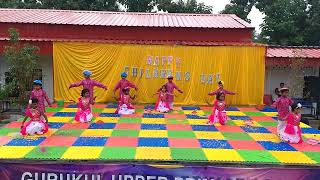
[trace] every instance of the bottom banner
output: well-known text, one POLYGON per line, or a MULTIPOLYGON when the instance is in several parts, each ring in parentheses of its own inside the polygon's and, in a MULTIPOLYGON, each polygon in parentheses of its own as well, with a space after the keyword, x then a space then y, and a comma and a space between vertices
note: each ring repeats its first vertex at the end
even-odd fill
POLYGON ((306 166, 306 168, 251 168, 200 166, 174 166, 154 165, 132 164, 49 164, 30 164, 0 163, 0 180, 320 180, 320 168, 311 168, 306 166))

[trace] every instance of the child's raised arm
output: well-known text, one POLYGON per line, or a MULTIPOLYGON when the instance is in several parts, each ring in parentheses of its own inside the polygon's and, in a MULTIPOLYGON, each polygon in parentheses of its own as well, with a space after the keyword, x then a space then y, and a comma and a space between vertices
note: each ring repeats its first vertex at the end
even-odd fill
POLYGON ((46 115, 44 113, 40 114, 45 118, 46 122, 47 123, 48 123, 48 119, 46 115))

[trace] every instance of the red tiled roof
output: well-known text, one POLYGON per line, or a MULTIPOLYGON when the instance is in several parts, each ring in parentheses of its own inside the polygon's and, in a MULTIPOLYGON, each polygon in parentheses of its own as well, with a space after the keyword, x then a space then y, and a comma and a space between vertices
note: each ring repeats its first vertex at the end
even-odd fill
POLYGON ((58 10, 38 9, 0 9, 0 23, 28 23, 51 24, 83 25, 106 26, 120 26, 143 27, 159 27, 202 28, 255 28, 245 21, 234 15, 226 14, 184 14, 162 13, 139 13, 117 12, 89 11, 58 10))
POLYGON ((267 50, 267 57, 270 58, 292 58, 296 57, 307 58, 316 58, 320 59, 320 48, 318 47, 268 47, 267 50))

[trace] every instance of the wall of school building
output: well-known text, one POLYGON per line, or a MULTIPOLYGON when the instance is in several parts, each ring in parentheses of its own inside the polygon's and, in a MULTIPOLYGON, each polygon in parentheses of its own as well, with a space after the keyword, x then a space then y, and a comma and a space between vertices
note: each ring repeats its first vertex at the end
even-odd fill
MULTIPOLYGON (((289 81, 290 72, 290 68, 286 67, 271 67, 267 66, 266 68, 265 75, 265 94, 273 95, 275 88, 279 88, 281 82, 285 83, 290 89, 290 85, 288 85, 289 81)), ((304 70, 304 76, 319 76, 319 67, 306 67, 304 70)), ((301 89, 299 93, 301 98, 303 95, 303 89, 301 89)))
MULTIPOLYGON (((41 55, 43 56, 40 56, 39 64, 42 70, 42 75, 43 87, 46 91, 50 99, 53 99, 53 63, 52 56, 45 55, 41 55)), ((9 71, 8 70, 8 66, 3 56, 0 56, 0 83, 1 85, 5 83, 5 72, 9 71)))

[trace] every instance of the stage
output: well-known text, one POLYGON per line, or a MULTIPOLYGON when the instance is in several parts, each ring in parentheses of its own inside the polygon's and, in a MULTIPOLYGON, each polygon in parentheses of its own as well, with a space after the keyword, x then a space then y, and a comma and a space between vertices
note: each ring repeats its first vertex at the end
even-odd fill
MULTIPOLYGON (((6 125, 0 129, 0 158, 8 160, 54 160, 58 161, 83 160, 88 160, 96 162, 105 161, 144 161, 196 163, 197 162, 212 164, 218 163, 237 164, 301 165, 320 166, 320 145, 296 144, 288 144, 280 141, 275 134, 276 128, 276 112, 272 109, 266 108, 262 111, 252 108, 229 108, 227 112, 229 120, 226 126, 217 125, 207 125, 205 116, 209 114, 211 107, 177 107, 173 113, 165 114, 150 112, 151 106, 136 106, 137 113, 133 115, 121 116, 114 114, 115 105, 96 104, 93 109, 95 118, 93 123, 80 124, 73 121, 76 109, 74 105, 70 105, 66 108, 47 108, 50 128, 49 132, 42 136, 21 138, 16 136, 21 125, 20 120, 6 125), (246 127, 244 121, 252 118, 254 122, 252 127, 246 127)), ((302 123, 303 137, 320 139, 320 132, 302 123)))

